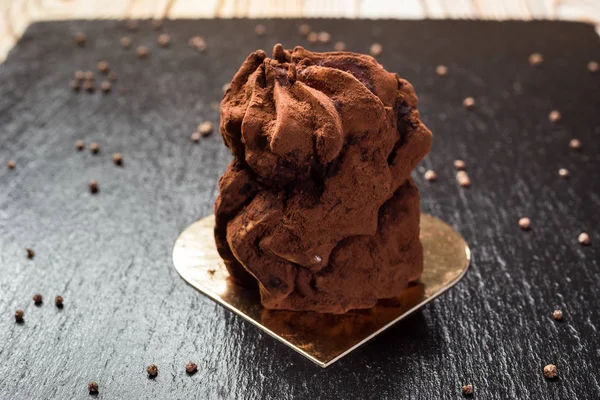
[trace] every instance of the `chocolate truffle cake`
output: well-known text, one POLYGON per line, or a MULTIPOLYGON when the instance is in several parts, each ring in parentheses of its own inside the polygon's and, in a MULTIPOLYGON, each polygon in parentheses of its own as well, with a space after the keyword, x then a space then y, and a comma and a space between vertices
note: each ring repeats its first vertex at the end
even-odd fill
POLYGON ((419 192, 410 176, 411 171, 430 149, 432 133, 420 122, 416 96, 411 84, 397 75, 388 72, 370 56, 344 52, 314 53, 299 47, 289 51, 277 44, 270 59, 261 49, 249 55, 235 76, 222 101, 220 133, 235 156, 219 183, 220 194, 215 205, 217 247, 233 279, 243 285, 258 285, 264 308, 340 313, 353 309, 373 307, 379 299, 395 297, 420 276, 423 266, 423 252, 419 237, 419 192))

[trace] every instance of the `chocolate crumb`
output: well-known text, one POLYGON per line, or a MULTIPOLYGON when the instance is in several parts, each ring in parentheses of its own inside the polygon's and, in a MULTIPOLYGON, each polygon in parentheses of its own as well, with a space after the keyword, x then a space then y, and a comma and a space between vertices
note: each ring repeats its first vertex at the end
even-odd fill
POLYGON ((95 85, 93 80, 86 80, 84 84, 84 87, 87 92, 92 93, 95 91, 95 85))
POLYGON ((85 73, 83 71, 79 70, 74 73, 74 79, 80 81, 85 79, 85 73))
POLYGON ((340 41, 339 41, 334 44, 334 49, 337 51, 344 51, 346 50, 346 46, 344 42, 340 41))
POLYGON ((85 142, 82 140, 77 140, 75 143, 75 147, 77 151, 82 151, 85 147, 85 142))
POLYGON ((170 43, 170 36, 167 34, 162 34, 160 35, 159 35, 157 40, 158 44, 162 47, 168 47, 170 43))
POLYGON ((424 178, 428 181, 432 182, 436 180, 437 180, 437 174, 432 170, 427 170, 424 175, 424 178))
POLYGON ((520 217, 518 224, 519 222, 519 227, 523 230, 529 230, 531 222, 529 218, 525 217, 521 218, 520 217))
POLYGON ((323 32, 319 32, 317 38, 320 43, 329 43, 331 36, 328 32, 322 31, 323 32))
POLYGON ((537 52, 529 55, 528 60, 531 66, 539 66, 543 61, 543 56, 541 53, 537 53, 537 52))
POLYGON ((287 78, 291 85, 292 84, 296 82, 297 78, 296 64, 292 63, 290 63, 288 67, 287 78))
POLYGON ((457 180, 460 186, 463 187, 467 188, 471 186, 471 182, 470 179, 465 171, 462 170, 457 172, 456 177, 457 180))
POLYGON ((216 270, 211 268, 212 269, 210 269, 207 271, 209 275, 213 276, 216 272, 216 270))
POLYGON ((39 294, 35 294, 32 299, 33 299, 35 305, 41 305, 43 302, 43 297, 42 295, 38 293, 39 294))
POLYGON ((436 68, 436 74, 439 76, 446 76, 448 72, 448 68, 444 65, 438 65, 436 68))
POLYGON ((373 57, 377 57, 378 56, 382 53, 383 49, 382 45, 378 43, 373 43, 370 47, 370 53, 373 57))
POLYGON ((305 36, 307 36, 311 31, 311 29, 309 25, 307 24, 301 24, 299 27, 299 31, 300 35, 305 36))
POLYGON ((129 20, 126 25, 127 29, 132 32, 137 31, 138 27, 138 22, 135 20, 129 20))
POLYGON ((94 79, 94 73, 91 71, 85 71, 84 74, 84 79, 88 81, 93 81, 94 79))
POLYGON ((552 110, 549 114, 549 121, 553 123, 556 123, 561 120, 561 114, 560 112, 556 110, 552 110))
POLYGON ((582 146, 581 143, 581 141, 577 139, 571 139, 569 143, 569 147, 574 150, 580 150, 582 146))
POLYGON ((108 75, 108 79, 109 81, 113 81, 113 82, 117 80, 118 79, 118 75, 113 71, 111 71, 108 75))
POLYGON ((120 39, 120 44, 122 47, 127 49, 128 48, 131 46, 132 42, 131 38, 127 36, 125 36, 120 39))
POLYGON ((207 44, 203 36, 195 36, 191 38, 190 38, 188 42, 188 45, 193 48, 201 52, 205 51, 207 47, 207 44))
POLYGON ((559 176, 563 178, 568 178, 569 176, 569 172, 568 170, 564 168, 560 168, 558 172, 559 176))
POLYGON ((552 316, 554 320, 561 321, 563 318, 563 313, 562 311, 557 309, 553 311, 552 316))
POLYGON ((122 166, 123 162, 123 158, 121 153, 114 153, 113 156, 113 162, 118 166, 122 166))
POLYGON ((79 80, 72 80, 70 84, 71 89, 76 92, 79 92, 81 88, 81 85, 79 80))
POLYGON ((111 85, 109 81, 103 81, 100 87, 103 93, 108 94, 111 90, 111 85))
POLYGON ((261 36, 265 35, 266 31, 266 27, 264 25, 260 24, 258 24, 257 26, 256 24, 255 31, 256 35, 261 36))
POLYGON ((86 44, 87 40, 87 36, 82 32, 77 32, 74 36, 74 42, 79 46, 83 46, 86 44))
POLYGON ((309 32, 307 36, 307 39, 309 42, 314 44, 315 43, 319 40, 318 34, 315 32, 309 32))
POLYGON ((138 46, 136 49, 136 54, 138 57, 139 58, 145 58, 147 57, 149 52, 148 49, 144 46, 138 46))
POLYGON ((99 190, 99 186, 97 181, 95 180, 90 180, 88 184, 89 189, 92 194, 96 194, 99 190))
POLYGON ((598 62, 594 61, 590 61, 587 65, 588 70, 593 73, 594 73, 598 72, 600 68, 598 62))
POLYGON ((197 364, 193 363, 194 362, 189 362, 186 366, 186 372, 187 374, 192 375, 196 373, 197 371, 197 364))
POLYGON ((578 236, 578 240, 580 244, 585 245, 589 245, 591 242, 590 238, 588 234, 584 232, 583 232, 578 236))
POLYGON ((463 106, 467 109, 473 109, 475 106, 475 101, 473 97, 468 97, 463 100, 463 106))
POLYGON ((454 167, 458 170, 465 170, 466 168, 466 163, 462 160, 458 159, 454 161, 454 167))
POLYGON ((26 251, 28 259, 33 259, 35 256, 35 251, 33 249, 27 248, 26 247, 26 251))
POLYGON ((213 125, 210 121, 206 121, 201 123, 200 123, 198 127, 198 132, 204 137, 209 136, 213 131, 213 125))
POLYGON ((462 391, 463 395, 467 396, 471 396, 473 393, 473 386, 470 384, 466 384, 468 385, 463 385, 461 389, 462 389, 462 391))
POLYGON ((543 370, 544 376, 549 379, 553 379, 557 377, 558 373, 557 368, 554 364, 549 364, 545 366, 543 370))
POLYGON ((164 21, 161 19, 153 19, 151 23, 152 27, 154 30, 158 30, 162 29, 164 25, 164 21))
POLYGON ((100 150, 100 147, 98 143, 96 142, 92 142, 89 147, 89 151, 90 150, 92 154, 98 154, 100 150))
POLYGON ((63 297, 59 295, 58 294, 55 298, 55 304, 57 308, 63 308, 63 297))
POLYGON ((97 65, 97 69, 102 73, 106 74, 109 72, 110 68, 109 63, 105 61, 99 61, 97 65))
POLYGON ((146 370, 149 378, 153 379, 157 376, 158 372, 158 367, 154 364, 152 364, 148 366, 146 370))
POLYGON ((24 311, 21 309, 17 309, 14 316, 15 316, 15 321, 18 323, 23 323, 24 321, 24 311))
POLYGON ((89 383, 88 384, 88 390, 90 394, 98 394, 98 389, 99 391, 98 384, 95 382, 91 382, 89 383))
POLYGON ((9 160, 7 163, 7 168, 10 169, 15 169, 16 165, 16 162, 13 160, 9 160))
POLYGON ((194 132, 191 136, 190 138, 192 142, 197 143, 200 141, 201 135, 199 132, 194 132))

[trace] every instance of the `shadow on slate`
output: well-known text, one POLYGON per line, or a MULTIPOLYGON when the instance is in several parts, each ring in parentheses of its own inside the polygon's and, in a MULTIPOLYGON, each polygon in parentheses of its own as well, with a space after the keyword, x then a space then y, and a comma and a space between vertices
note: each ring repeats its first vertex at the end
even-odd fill
POLYGON ((588 73, 587 62, 600 59, 600 43, 591 25, 562 22, 497 22, 308 20, 315 30, 331 32, 332 44, 311 46, 297 33, 298 20, 266 20, 266 36, 254 35, 255 20, 168 20, 164 29, 172 38, 169 49, 159 48, 149 21, 142 21, 138 32, 126 32, 121 21, 75 21, 32 24, 0 69, 0 388, 0 399, 87 399, 87 381, 99 382, 99 399, 159 398, 304 399, 460 399, 460 385, 473 383, 477 399, 588 399, 600 397, 598 373, 600 248, 600 75, 588 73), (461 283, 417 314, 324 371, 185 284, 172 267, 171 250, 176 237, 190 222, 211 213, 218 179, 231 157, 216 134, 193 146, 188 138, 200 121, 218 122, 218 112, 210 108, 247 54, 257 48, 271 49, 276 42, 327 51, 340 39, 353 51, 366 52, 374 41, 384 45, 380 63, 411 81, 419 94, 422 119, 434 133, 433 149, 414 175, 422 191, 422 209, 453 225, 472 246, 474 258, 471 270, 461 283), (68 87, 75 70, 95 70, 97 61, 105 59, 119 76, 111 94, 74 94, 68 87), (464 158, 473 184, 469 190, 457 186, 451 161, 464 158), (96 156, 73 149, 76 139, 99 142, 102 151, 96 156), (208 52, 199 54, 186 44, 193 35, 206 36, 208 52), (560 379, 552 382, 543 378, 542 367, 550 362, 558 366, 560 379), (73 33, 82 30, 89 36, 87 46, 78 49, 72 42, 73 33), (545 62, 533 69, 526 59, 531 52, 542 52, 545 62), (532 219, 532 231, 521 232, 516 221, 524 215, 532 219), (150 56, 144 61, 135 57, 135 45, 149 46, 150 56), (159 366, 158 378, 149 381, 144 368, 152 362, 159 366), (590 233, 592 246, 581 247, 576 240, 581 230, 590 233), (421 174, 430 167, 440 176, 436 183, 425 182, 421 174), (466 95, 476 98, 477 108, 468 112, 461 104, 466 95), (197 362, 200 371, 191 377, 184 374, 187 361, 197 362), (550 110, 559 109, 564 117, 557 125, 547 120, 550 110), (25 311, 25 324, 16 325, 12 314, 21 306, 25 311), (91 178, 99 181, 100 193, 91 196, 86 185, 91 178), (133 38, 131 50, 121 49, 118 39, 125 34, 133 38), (567 146, 573 136, 582 140, 583 149, 576 153, 567 146), (31 298, 37 291, 45 296, 44 306, 35 307, 31 298), (111 153, 122 152, 125 167, 114 166, 111 153), (556 307, 565 311, 563 322, 552 321, 551 314, 556 307), (450 74, 438 78, 434 66, 447 64, 450 74), (569 179, 559 179, 557 172, 563 166, 571 171, 569 179), (54 308, 53 297, 63 295, 64 309, 54 308), (15 171, 3 167, 9 158, 18 162, 15 171), (36 249, 35 259, 26 259, 25 247, 36 249))

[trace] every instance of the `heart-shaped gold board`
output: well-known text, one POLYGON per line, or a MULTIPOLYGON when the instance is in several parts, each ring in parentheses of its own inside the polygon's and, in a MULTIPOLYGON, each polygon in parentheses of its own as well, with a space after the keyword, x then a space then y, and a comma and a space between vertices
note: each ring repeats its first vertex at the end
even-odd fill
POLYGON ((228 279, 229 274, 217 251, 213 234, 214 216, 205 217, 186 228, 176 241, 173 252, 174 266, 182 277, 195 288, 317 364, 322 367, 327 367, 399 321, 405 318, 456 284, 466 274, 470 259, 470 250, 464 239, 451 227, 439 219, 427 214, 421 214, 421 229, 420 236, 424 250, 424 271, 419 281, 409 286, 399 297, 379 302, 375 307, 367 310, 354 310, 342 315, 322 314, 311 312, 275 311, 263 309, 258 292, 241 287, 228 279))

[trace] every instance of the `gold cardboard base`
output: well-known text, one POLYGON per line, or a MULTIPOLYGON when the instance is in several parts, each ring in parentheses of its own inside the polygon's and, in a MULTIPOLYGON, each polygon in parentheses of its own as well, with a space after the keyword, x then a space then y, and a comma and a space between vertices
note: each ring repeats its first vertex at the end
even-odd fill
POLYGON ((217 251, 213 236, 214 216, 206 217, 189 226, 177 239, 173 252, 174 266, 182 277, 190 284, 208 296, 322 367, 327 367, 400 320, 406 317, 457 283, 465 273, 469 265, 470 253, 468 245, 460 235, 444 222, 427 214, 421 214, 421 239, 424 249, 424 271, 419 281, 411 286, 399 297, 381 301, 370 310, 354 310, 342 315, 322 314, 311 312, 278 311, 266 310, 261 306, 258 292, 248 290, 228 280, 229 274, 217 251))

